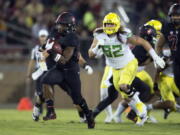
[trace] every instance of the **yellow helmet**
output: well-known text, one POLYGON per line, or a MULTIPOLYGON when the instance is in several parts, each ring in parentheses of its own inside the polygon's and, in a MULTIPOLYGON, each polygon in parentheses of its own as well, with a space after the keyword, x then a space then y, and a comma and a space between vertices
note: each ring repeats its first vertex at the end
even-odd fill
POLYGON ((161 31, 162 25, 162 23, 160 21, 156 20, 152 20, 148 21, 145 25, 149 25, 155 28, 157 32, 158 31, 161 31))
POLYGON ((110 35, 115 33, 118 32, 119 29, 121 24, 120 21, 120 17, 115 13, 109 12, 111 13, 109 13, 104 17, 103 24, 103 30, 106 34, 110 35), (106 24, 114 24, 114 26, 112 27, 106 27, 106 24))

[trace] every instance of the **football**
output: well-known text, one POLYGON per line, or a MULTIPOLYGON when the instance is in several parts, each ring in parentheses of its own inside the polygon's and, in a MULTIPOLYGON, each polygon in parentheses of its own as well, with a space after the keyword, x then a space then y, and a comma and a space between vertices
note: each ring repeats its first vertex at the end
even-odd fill
POLYGON ((54 41, 54 46, 53 44, 52 50, 59 54, 62 54, 62 48, 60 44, 58 42, 54 41))

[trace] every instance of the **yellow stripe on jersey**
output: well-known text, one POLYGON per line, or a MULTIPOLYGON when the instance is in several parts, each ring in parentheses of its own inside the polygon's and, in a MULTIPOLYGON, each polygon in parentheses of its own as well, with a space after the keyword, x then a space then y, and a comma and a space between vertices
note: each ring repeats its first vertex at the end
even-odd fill
POLYGON ((117 91, 118 90, 121 94, 121 95, 123 98, 127 98, 127 96, 124 92, 120 91, 120 85, 122 84, 126 84, 131 85, 131 84, 135 77, 137 72, 138 64, 137 59, 134 59, 128 63, 125 67, 120 69, 116 69, 112 68, 113 76, 113 83, 117 91))
POLYGON ((154 92, 153 85, 153 81, 150 75, 144 70, 143 70, 139 72, 137 72, 136 76, 142 80, 144 82, 150 87, 151 93, 152 95, 154 92))

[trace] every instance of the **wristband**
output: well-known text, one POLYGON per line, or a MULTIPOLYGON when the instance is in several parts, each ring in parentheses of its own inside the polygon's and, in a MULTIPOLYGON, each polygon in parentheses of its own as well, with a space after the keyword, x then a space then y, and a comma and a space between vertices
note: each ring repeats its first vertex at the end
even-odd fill
POLYGON ((58 62, 60 60, 61 56, 60 54, 56 54, 55 58, 54 59, 55 62, 58 62))

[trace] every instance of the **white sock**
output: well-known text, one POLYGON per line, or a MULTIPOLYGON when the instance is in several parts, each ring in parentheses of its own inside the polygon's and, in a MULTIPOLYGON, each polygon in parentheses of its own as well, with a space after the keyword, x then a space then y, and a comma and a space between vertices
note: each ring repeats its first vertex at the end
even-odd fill
MULTIPOLYGON (((100 95, 101 101, 104 99, 108 97, 108 88, 101 88, 100 91, 100 95)), ((106 107, 105 110, 105 111, 107 115, 107 117, 112 117, 112 113, 113 115, 112 110, 112 106, 110 105, 106 107)))
POLYGON ((112 110, 112 106, 110 105, 106 107, 105 110, 107 117, 112 117, 112 113, 113 115, 112 110))
POLYGON ((118 107, 117 108, 115 113, 114 114, 115 116, 120 117, 122 113, 123 113, 126 108, 121 104, 123 103, 119 103, 118 107))

